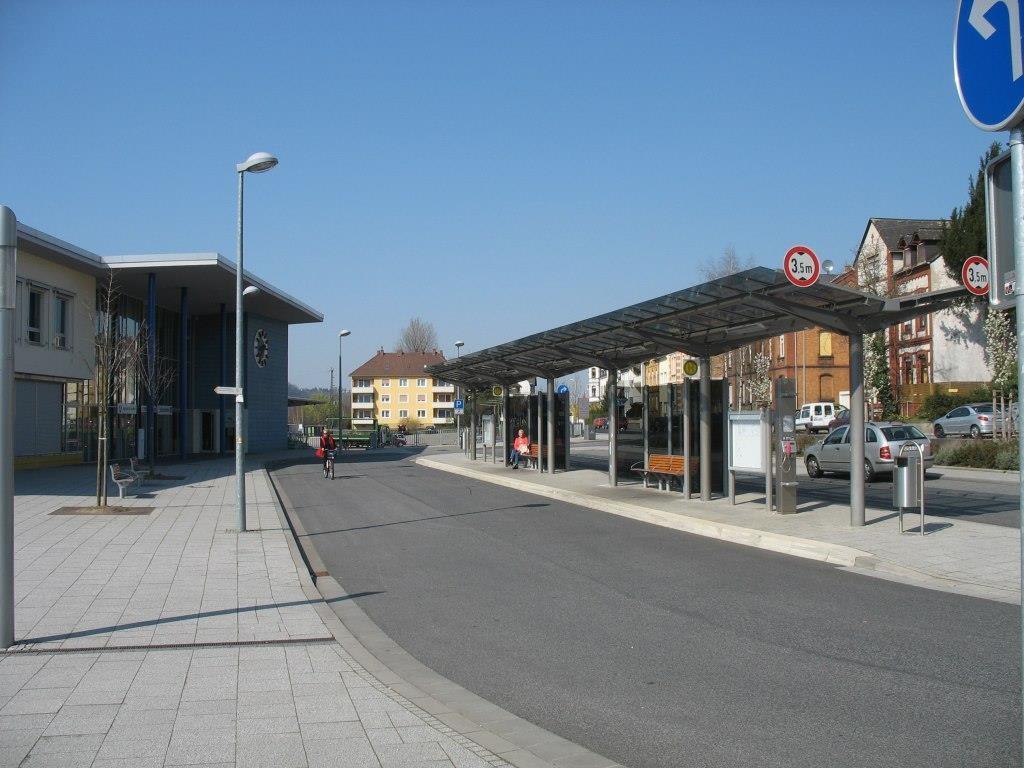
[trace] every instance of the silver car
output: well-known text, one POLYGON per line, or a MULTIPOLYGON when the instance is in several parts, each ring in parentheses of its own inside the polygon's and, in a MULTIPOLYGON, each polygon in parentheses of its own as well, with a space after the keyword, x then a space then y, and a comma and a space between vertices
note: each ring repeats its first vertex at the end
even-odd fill
POLYGON ((997 426, 1001 427, 1001 417, 995 413, 991 403, 974 403, 957 407, 938 419, 933 424, 934 435, 939 438, 949 435, 966 435, 972 438, 979 438, 985 436, 992 436, 997 426))
MULTIPOLYGON (((878 474, 891 473, 904 444, 912 442, 920 446, 923 452, 925 469, 932 467, 933 459, 929 438, 914 426, 893 422, 868 422, 865 426, 865 480, 870 483, 878 474)), ((824 439, 805 449, 805 463, 808 475, 812 478, 819 478, 826 472, 850 472, 851 452, 849 425, 843 425, 834 430, 824 439)), ((908 453, 916 453, 915 449, 908 449, 908 453)))

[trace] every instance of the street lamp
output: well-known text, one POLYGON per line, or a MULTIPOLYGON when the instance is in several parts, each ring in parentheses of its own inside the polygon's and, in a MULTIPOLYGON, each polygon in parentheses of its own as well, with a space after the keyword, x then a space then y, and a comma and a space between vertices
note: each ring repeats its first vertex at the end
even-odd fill
POLYGON ((338 404, 337 408, 338 426, 338 438, 339 444, 341 444, 342 430, 342 382, 343 378, 342 373, 342 338, 349 336, 351 332, 347 329, 341 329, 338 334, 338 404))
POLYGON ((245 173, 261 173, 271 169, 278 164, 277 158, 265 152, 257 152, 236 166, 238 181, 237 252, 236 277, 236 300, 235 315, 236 327, 235 350, 235 465, 238 532, 246 531, 246 505, 244 475, 243 414, 243 377, 242 373, 243 353, 243 295, 256 286, 251 286, 243 292, 244 253, 243 244, 244 181, 245 173))
MULTIPOLYGON (((461 415, 456 413, 457 429, 457 435, 459 436, 460 446, 462 448, 463 438, 461 428, 461 415)), ((465 342, 461 340, 455 342, 457 354, 457 359, 460 358, 461 347, 464 346, 465 342)), ((461 399, 461 388, 458 384, 456 387, 456 399, 461 399)))

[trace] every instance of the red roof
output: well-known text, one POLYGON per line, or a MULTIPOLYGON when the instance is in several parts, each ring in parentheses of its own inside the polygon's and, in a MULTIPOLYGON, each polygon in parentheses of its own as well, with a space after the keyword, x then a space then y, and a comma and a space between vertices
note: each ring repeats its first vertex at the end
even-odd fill
POLYGON ((446 362, 443 352, 434 351, 422 353, 385 352, 381 350, 373 357, 354 370, 350 375, 354 378, 391 377, 424 377, 431 378, 424 371, 425 366, 446 362))

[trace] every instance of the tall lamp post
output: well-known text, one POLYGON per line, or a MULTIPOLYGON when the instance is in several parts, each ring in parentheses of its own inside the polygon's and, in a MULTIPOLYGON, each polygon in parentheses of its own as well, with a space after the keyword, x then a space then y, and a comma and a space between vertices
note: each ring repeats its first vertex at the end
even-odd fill
MULTIPOLYGON (((461 449, 463 445, 463 438, 461 428, 461 415, 456 414, 457 428, 457 433, 461 449)), ((460 358, 461 348, 466 343, 459 339, 455 344, 457 355, 457 359, 460 358)), ((461 387, 456 384, 456 399, 461 399, 461 387)))
POLYGON ((14 401, 14 348, 16 313, 15 309, 17 260, 17 221, 13 211, 5 206, 0 206, 0 650, 15 645, 14 556, 14 521, 13 442, 15 412, 14 401))
POLYGON ((342 384, 343 379, 342 370, 342 339, 350 335, 350 330, 346 329, 341 329, 338 334, 338 374, 339 378, 338 385, 338 404, 337 408, 338 428, 338 442, 342 445, 342 417, 343 413, 342 400, 342 393, 343 389, 342 384))
POLYGON ((243 376, 242 372, 243 354, 243 287, 244 257, 243 242, 244 184, 245 173, 260 173, 270 170, 278 164, 277 158, 265 152, 258 152, 253 154, 242 163, 236 165, 238 181, 237 254, 236 277, 236 297, 235 318, 236 322, 235 355, 235 385, 236 389, 235 412, 235 470, 236 480, 237 518, 239 533, 246 530, 246 505, 244 477, 243 412, 243 376))

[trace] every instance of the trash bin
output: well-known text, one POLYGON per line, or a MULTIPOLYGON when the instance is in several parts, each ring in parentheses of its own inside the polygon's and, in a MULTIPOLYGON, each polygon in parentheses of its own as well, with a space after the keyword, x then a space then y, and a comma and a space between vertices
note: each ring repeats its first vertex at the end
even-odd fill
POLYGON ((596 440, 596 429, 592 426, 587 426, 587 440, 596 440))
POLYGON ((911 509, 916 508, 920 505, 921 499, 919 456, 915 454, 897 456, 896 464, 893 474, 893 506, 898 509, 911 509))

